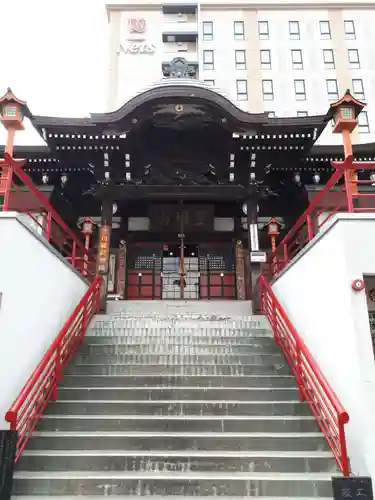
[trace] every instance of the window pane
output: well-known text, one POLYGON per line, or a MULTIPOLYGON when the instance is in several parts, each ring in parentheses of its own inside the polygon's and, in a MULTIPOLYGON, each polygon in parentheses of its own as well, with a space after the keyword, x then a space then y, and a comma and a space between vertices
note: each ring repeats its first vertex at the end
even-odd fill
POLYGON ((268 21, 259 21, 258 24, 258 30, 259 38, 262 39, 268 39, 269 37, 269 32, 268 21))
POLYGON ((325 39, 329 39, 331 38, 330 27, 330 22, 328 21, 320 21, 320 30, 321 38, 325 39))
POLYGON ((344 21, 344 23, 345 35, 347 39, 354 39, 356 38, 355 34, 355 30, 354 21, 350 20, 346 21, 344 21))
POLYGON ((215 86, 215 80, 204 80, 204 81, 207 85, 214 86, 215 86))
POLYGON ((350 67, 355 68, 359 68, 360 66, 359 53, 357 49, 348 49, 348 56, 350 67))
POLYGON ((366 111, 362 111, 358 116, 358 128, 360 133, 369 133, 370 131, 369 127, 368 116, 366 111))
POLYGON ((206 21, 208 22, 203 22, 203 38, 205 41, 214 39, 213 38, 213 22, 212 22, 206 21))
POLYGON ((260 51, 261 67, 263 69, 271 69, 271 55, 270 50, 262 50, 260 51))
POLYGON ((289 28, 290 38, 293 39, 298 39, 300 38, 299 23, 298 21, 290 21, 289 24, 289 28))
POLYGON ((237 40, 243 40, 244 38, 244 22, 242 21, 235 21, 234 24, 234 38, 237 40))
POLYGON ((237 63, 244 63, 245 61, 245 51, 243 50, 236 50, 235 53, 235 58, 237 63))
POLYGON ((237 80, 236 82, 237 96, 237 100, 247 100, 248 96, 247 93, 247 80, 237 80))
POLYGON ((364 90, 363 83, 362 79, 352 79, 352 82, 353 92, 356 98, 363 99, 365 98, 364 94, 364 90))
POLYGON ((323 52, 323 58, 325 63, 329 64, 334 62, 334 54, 332 49, 324 49, 323 52))
POLYGON ((308 112, 306 111, 297 111, 297 116, 300 117, 304 117, 308 116, 308 112))
POLYGON ((294 81, 295 89, 296 93, 305 93, 305 85, 304 80, 296 80, 294 81))

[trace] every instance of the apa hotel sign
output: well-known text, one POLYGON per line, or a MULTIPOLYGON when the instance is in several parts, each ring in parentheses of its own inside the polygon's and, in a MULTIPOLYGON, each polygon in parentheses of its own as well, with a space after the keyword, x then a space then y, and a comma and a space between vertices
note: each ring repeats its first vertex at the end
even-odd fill
POLYGON ((155 52, 156 48, 154 44, 150 43, 144 35, 146 31, 146 20, 143 18, 129 18, 128 21, 128 27, 129 35, 125 42, 120 44, 117 48, 117 54, 123 53, 128 54, 151 54, 155 52))

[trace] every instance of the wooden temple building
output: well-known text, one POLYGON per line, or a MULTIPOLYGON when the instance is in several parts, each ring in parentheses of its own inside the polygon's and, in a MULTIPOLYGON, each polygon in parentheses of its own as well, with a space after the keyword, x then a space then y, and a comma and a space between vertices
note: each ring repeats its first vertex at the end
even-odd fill
MULTIPOLYGON (((89 216, 97 225, 104 224, 110 227, 110 254, 107 280, 109 296, 121 299, 251 299, 252 282, 264 254, 271 246, 266 226, 272 217, 279 221, 282 235, 290 228, 307 206, 310 192, 326 182, 332 172, 331 161, 344 159, 342 146, 315 146, 331 115, 282 118, 269 117, 267 113, 250 114, 241 110, 221 94, 194 80, 169 78, 136 96, 114 112, 92 115, 87 118, 67 118, 30 115, 31 122, 46 142, 45 146, 15 147, 15 158, 26 158, 25 170, 71 227, 78 231, 84 217, 89 216)), ((369 160, 375 158, 375 144, 364 144, 354 147, 355 160, 369 160)), ((98 229, 90 240, 93 250, 98 246, 98 229)))

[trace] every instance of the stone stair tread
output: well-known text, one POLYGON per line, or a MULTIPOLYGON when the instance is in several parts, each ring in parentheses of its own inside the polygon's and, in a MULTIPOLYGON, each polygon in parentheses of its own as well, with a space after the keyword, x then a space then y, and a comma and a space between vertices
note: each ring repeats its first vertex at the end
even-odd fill
MULTIPOLYGON (((57 403, 62 404, 76 403, 89 404, 125 404, 149 404, 153 405, 162 404, 225 404, 234 405, 232 404, 244 405, 267 405, 272 404, 276 405, 287 404, 303 404, 298 399, 294 400, 282 400, 272 401, 262 400, 258 401, 254 400, 220 400, 212 399, 205 400, 183 399, 171 400, 173 399, 163 400, 122 400, 113 400, 109 399, 104 400, 100 399, 85 400, 83 401, 79 399, 65 399, 61 400, 57 399, 57 403)), ((163 389, 170 389, 170 387, 160 387, 163 389)), ((221 387, 217 388, 221 390, 221 387)))
POLYGON ((129 431, 35 431, 32 437, 100 437, 116 437, 120 438, 131 437, 140 437, 138 438, 159 436, 160 437, 193 437, 200 438, 209 437, 226 438, 231 439, 235 437, 243 438, 250 437, 267 437, 296 438, 308 437, 321 438, 323 433, 319 432, 236 432, 167 432, 169 433, 154 431, 150 432, 144 431, 137 431, 133 432, 129 431))
POLYGON ((88 419, 93 420, 97 419, 110 420, 143 420, 166 421, 170 420, 177 421, 183 421, 187 420, 198 421, 218 421, 225 420, 248 421, 255 421, 259 420, 276 421, 290 420, 295 421, 299 420, 314 421, 316 420, 314 416, 303 416, 287 415, 283 416, 275 415, 240 415, 236 416, 226 415, 129 415, 87 414, 46 414, 41 417, 43 419, 88 419))
POLYGON ((154 387, 124 386, 117 386, 115 387, 111 386, 105 387, 97 386, 99 387, 89 386, 60 386, 59 389, 63 391, 68 390, 78 390, 97 391, 95 390, 104 391, 102 390, 115 391, 122 390, 139 392, 144 391, 172 390, 191 390, 210 391, 227 390, 231 391, 236 390, 252 392, 253 391, 282 391, 284 390, 297 392, 297 387, 254 387, 256 386, 248 387, 238 386, 222 387, 206 386, 208 387, 198 386, 170 386, 164 387, 158 386, 154 387))
MULTIPOLYGON (((83 495, 63 496, 59 495, 57 500, 96 500, 100 499, 100 496, 83 495)), ((189 496, 185 495, 182 497, 188 500, 217 500, 219 496, 189 496)), ((252 496, 251 500, 290 500, 292 497, 280 497, 252 496)), ((44 495, 40 496, 28 495, 26 500, 52 500, 57 498, 53 495, 44 495)), ((139 500, 143 497, 138 496, 116 495, 113 500, 139 500)), ((237 496, 220 496, 219 500, 249 500, 249 497, 237 496)), ((157 495, 152 495, 152 500, 164 500, 171 496, 165 495, 161 496, 157 495)), ((25 500, 25 496, 12 495, 11 500, 25 500)), ((317 500, 317 497, 306 497, 304 495, 303 500, 317 500)), ((332 497, 318 497, 321 500, 332 500, 332 497)), ((173 498, 177 498, 174 494, 173 498)))
POLYGON ((221 472, 166 472, 162 471, 152 472, 146 472, 134 471, 130 472, 124 471, 15 471, 14 475, 14 479, 69 479, 73 478, 78 479, 114 479, 114 478, 127 480, 136 479, 151 479, 162 480, 173 479, 198 480, 203 479, 213 480, 217 479, 224 480, 265 480, 270 481, 274 480, 293 481, 297 480, 302 481, 331 481, 332 474, 329 472, 311 473, 307 472, 301 473, 256 472, 237 472, 233 473, 221 472))
POLYGON ((40 450, 30 450, 26 449, 23 453, 23 456, 42 456, 46 455, 51 457, 58 456, 93 457, 99 456, 113 457, 111 456, 124 457, 145 457, 149 456, 158 457, 184 457, 195 458, 199 457, 206 458, 224 457, 235 458, 252 458, 256 457, 269 458, 332 458, 332 452, 322 450, 314 451, 269 451, 265 450, 233 451, 229 451, 223 450, 219 451, 175 450, 151 450, 147 451, 117 450, 58 450, 54 449, 40 450))

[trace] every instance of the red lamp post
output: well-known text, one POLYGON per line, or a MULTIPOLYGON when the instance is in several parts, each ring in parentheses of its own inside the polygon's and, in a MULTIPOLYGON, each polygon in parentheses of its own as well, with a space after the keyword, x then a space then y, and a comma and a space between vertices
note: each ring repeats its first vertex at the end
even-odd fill
POLYGON ((1 161, 0 165, 2 170, 0 180, 0 196, 4 196, 7 194, 6 198, 8 198, 12 183, 12 165, 15 134, 17 130, 24 130, 23 120, 25 116, 32 116, 25 101, 22 101, 15 97, 15 96, 9 87, 7 92, 4 96, 0 98, 0 119, 7 131, 7 139, 4 152, 5 161, 1 161))
MULTIPOLYGON (((357 100, 351 95, 350 90, 347 90, 344 96, 338 101, 330 105, 329 116, 333 119, 334 123, 333 133, 341 133, 343 138, 343 142, 345 159, 342 165, 344 168, 344 172, 345 186, 348 198, 357 193, 357 187, 356 185, 357 177, 355 169, 349 167, 353 167, 353 154, 351 138, 351 134, 358 124, 357 119, 360 113, 367 104, 357 100)), ((333 161, 331 165, 335 166, 333 161)))
POLYGON ((84 220, 82 228, 82 233, 84 234, 85 238, 85 250, 84 259, 83 272, 84 276, 87 276, 88 272, 88 262, 89 254, 90 242, 91 236, 93 232, 93 227, 94 223, 90 217, 85 217, 84 220))
POLYGON ((268 230, 268 234, 270 238, 271 244, 272 252, 273 254, 276 250, 276 238, 280 233, 280 228, 281 224, 280 223, 277 219, 273 218, 271 218, 267 224, 265 226, 268 230))

